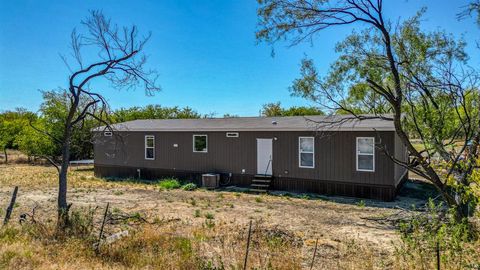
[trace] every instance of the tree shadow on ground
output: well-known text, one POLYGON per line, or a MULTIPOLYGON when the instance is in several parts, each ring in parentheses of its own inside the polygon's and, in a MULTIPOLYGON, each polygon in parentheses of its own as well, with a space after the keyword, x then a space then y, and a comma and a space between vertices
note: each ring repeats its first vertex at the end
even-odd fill
MULTIPOLYGON (((388 202, 379 200, 351 197, 326 195, 311 193, 301 193, 282 191, 269 191, 267 195, 271 196, 295 198, 309 200, 321 200, 344 204, 355 205, 362 207, 394 208, 413 209, 422 208, 429 199, 430 198, 439 199, 439 194, 433 185, 420 180, 410 179, 403 184, 394 201, 388 202)), ((256 193, 249 192, 249 188, 232 187, 223 187, 218 190, 225 191, 238 192, 256 194, 256 193)))

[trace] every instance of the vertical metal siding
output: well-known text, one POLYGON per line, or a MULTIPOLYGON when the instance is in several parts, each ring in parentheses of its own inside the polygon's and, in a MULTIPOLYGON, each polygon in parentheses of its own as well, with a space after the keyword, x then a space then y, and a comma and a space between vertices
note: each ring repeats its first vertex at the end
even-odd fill
POLYGON ((394 132, 363 132, 345 131, 335 132, 320 135, 314 132, 239 132, 239 138, 226 138, 226 132, 118 132, 111 137, 99 136, 95 144, 95 163, 101 165, 129 166, 143 168, 153 168, 171 170, 206 172, 221 172, 237 174, 241 174, 243 168, 248 176, 256 173, 256 138, 278 138, 273 143, 273 173, 275 177, 293 178, 356 183, 361 184, 395 186, 395 167, 392 161, 379 149, 375 149, 375 172, 356 172, 356 137, 380 137, 381 142, 392 152, 396 150, 394 132), (298 136, 315 136, 315 168, 299 168, 298 160, 298 136), (208 134, 208 153, 193 153, 193 134, 208 134), (155 135, 155 160, 144 160, 144 139, 144 135, 155 135), (172 144, 179 144, 176 149, 172 144))

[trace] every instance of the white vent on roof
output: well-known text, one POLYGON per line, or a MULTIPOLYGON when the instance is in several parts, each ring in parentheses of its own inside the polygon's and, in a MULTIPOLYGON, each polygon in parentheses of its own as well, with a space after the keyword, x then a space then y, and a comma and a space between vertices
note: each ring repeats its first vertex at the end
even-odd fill
POLYGON ((112 132, 108 131, 105 131, 104 134, 104 136, 108 137, 112 136, 112 132))
POLYGON ((272 120, 272 123, 273 125, 277 125, 277 121, 276 120, 272 120))

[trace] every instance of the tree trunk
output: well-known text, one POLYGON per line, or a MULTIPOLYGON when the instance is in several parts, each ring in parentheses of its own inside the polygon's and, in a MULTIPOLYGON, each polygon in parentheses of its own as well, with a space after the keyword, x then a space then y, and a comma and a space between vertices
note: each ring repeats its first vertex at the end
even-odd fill
POLYGON ((62 158, 61 165, 59 173, 59 185, 57 205, 58 207, 58 227, 61 229, 65 228, 68 224, 68 219, 69 215, 68 211, 67 194, 67 175, 69 166, 70 154, 70 147, 71 131, 67 127, 64 136, 64 142, 62 148, 62 158))
POLYGON ((8 158, 7 149, 5 146, 4 151, 5 164, 9 163, 8 162, 8 158))

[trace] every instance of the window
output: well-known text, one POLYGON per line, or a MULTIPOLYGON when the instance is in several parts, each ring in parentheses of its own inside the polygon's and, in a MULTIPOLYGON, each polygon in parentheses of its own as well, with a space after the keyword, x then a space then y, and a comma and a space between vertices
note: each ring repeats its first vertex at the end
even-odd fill
POLYGON ((357 137, 356 148, 357 153, 356 155, 356 159, 357 171, 363 171, 374 172, 374 165, 375 161, 374 157, 375 149, 375 139, 372 137, 357 137))
POLYGON ((193 152, 199 152, 206 153, 208 148, 207 135, 193 135, 193 152))
POLYGON ((299 137, 299 167, 304 168, 314 168, 314 159, 315 161, 314 152, 314 137, 299 137))
POLYGON ((112 132, 108 131, 105 131, 104 134, 104 136, 108 136, 106 137, 112 136, 112 132))
POLYGON ((226 135, 226 137, 239 137, 239 133, 237 132, 227 132, 226 135))
POLYGON ((149 135, 145 136, 145 159, 150 160, 154 160, 155 158, 155 140, 153 135, 149 135))

